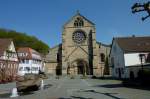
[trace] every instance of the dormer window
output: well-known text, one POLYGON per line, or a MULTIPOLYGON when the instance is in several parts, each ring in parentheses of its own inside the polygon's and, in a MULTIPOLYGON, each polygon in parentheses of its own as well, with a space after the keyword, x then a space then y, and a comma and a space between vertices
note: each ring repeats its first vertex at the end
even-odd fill
POLYGON ((74 23, 74 26, 77 27, 83 27, 84 25, 84 23, 82 19, 83 18, 77 17, 74 23))

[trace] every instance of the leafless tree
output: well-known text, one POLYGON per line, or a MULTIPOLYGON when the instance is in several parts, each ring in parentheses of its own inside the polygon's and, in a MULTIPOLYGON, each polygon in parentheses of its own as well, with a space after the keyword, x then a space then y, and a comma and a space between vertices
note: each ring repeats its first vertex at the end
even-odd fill
POLYGON ((148 14, 147 16, 143 17, 142 16, 142 21, 143 21, 149 17, 150 17, 150 1, 149 1, 146 3, 141 4, 143 3, 136 3, 132 6, 131 10, 132 8, 132 13, 134 13, 146 11, 148 14))

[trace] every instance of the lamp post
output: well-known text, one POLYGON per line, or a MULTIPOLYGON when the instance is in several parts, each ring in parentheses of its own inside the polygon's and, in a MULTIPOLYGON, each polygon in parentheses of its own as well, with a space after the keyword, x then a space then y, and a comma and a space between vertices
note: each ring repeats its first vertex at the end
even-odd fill
POLYGON ((139 56, 141 63, 141 67, 143 73, 143 59, 145 58, 145 54, 141 54, 143 53, 139 54, 139 56))

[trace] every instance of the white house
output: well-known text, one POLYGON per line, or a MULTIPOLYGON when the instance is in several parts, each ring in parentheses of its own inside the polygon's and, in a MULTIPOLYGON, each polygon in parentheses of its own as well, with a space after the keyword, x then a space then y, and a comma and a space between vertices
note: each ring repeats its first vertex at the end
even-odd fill
POLYGON ((118 78, 130 78, 131 72, 136 78, 138 75, 138 71, 143 68, 150 68, 150 64, 149 66, 150 60, 150 37, 138 37, 132 36, 134 37, 126 37, 114 38, 112 42, 111 53, 110 51, 110 56, 112 71, 112 76, 118 78))
POLYGON ((43 71, 41 70, 43 70, 42 59, 41 55, 36 51, 33 49, 26 47, 22 47, 24 48, 18 48, 17 50, 19 61, 19 66, 18 73, 19 75, 23 75, 27 73, 35 73, 35 74, 39 73, 39 70, 43 71))
POLYGON ((16 76, 18 67, 19 64, 17 55, 14 44, 12 39, 0 39, 0 82, 5 82, 14 80, 16 76))

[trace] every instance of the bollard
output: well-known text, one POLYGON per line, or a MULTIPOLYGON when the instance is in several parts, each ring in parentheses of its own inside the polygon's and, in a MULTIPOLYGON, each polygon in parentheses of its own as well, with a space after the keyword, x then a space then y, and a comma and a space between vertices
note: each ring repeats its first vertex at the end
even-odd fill
POLYGON ((10 97, 15 97, 19 96, 17 90, 17 88, 13 88, 12 91, 12 93, 10 97))
POLYGON ((41 85, 40 87, 43 91, 44 87, 44 82, 45 81, 41 80, 41 85))

